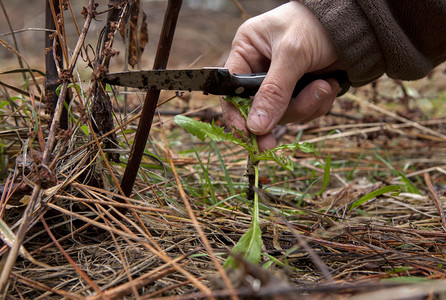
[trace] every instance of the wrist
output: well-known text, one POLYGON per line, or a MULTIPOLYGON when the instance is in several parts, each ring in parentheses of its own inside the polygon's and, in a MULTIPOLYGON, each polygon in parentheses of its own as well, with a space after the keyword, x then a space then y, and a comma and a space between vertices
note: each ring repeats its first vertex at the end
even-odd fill
POLYGON ((384 73, 385 67, 380 49, 377 42, 377 38, 367 19, 359 5, 354 1, 318 0, 300 0, 299 2, 311 10, 324 27, 333 43, 344 66, 348 74, 353 86, 360 86, 370 82, 379 77, 384 73))

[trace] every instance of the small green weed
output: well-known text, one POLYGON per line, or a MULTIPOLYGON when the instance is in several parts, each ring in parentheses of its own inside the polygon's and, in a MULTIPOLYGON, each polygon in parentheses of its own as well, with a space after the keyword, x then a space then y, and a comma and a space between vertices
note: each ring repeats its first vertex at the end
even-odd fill
MULTIPOLYGON (((225 132, 223 128, 218 126, 213 123, 204 123, 185 116, 178 115, 174 119, 176 123, 192 134, 203 140, 208 137, 211 141, 226 141, 240 146, 246 149, 248 153, 248 159, 247 174, 250 181, 250 191, 254 191, 251 226, 248 230, 240 239, 234 247, 232 253, 240 256, 252 263, 258 264, 261 258, 262 239, 260 227, 258 194, 255 192, 259 187, 259 176, 258 165, 260 161, 271 161, 288 170, 293 170, 293 163, 290 158, 277 153, 283 150, 288 149, 294 152, 298 150, 308 153, 315 153, 314 148, 311 144, 295 142, 291 144, 282 145, 260 153, 257 143, 256 136, 251 134, 247 134, 235 128, 234 129, 240 137, 236 137, 233 132, 225 132)), ((247 118, 251 104, 251 99, 247 98, 233 97, 229 97, 225 99, 237 107, 244 118, 247 118)), ((236 267, 234 256, 230 256, 226 261, 224 266, 236 267)), ((232 182, 224 167, 223 168, 226 177, 228 181, 229 189, 233 192, 232 182)), ((204 167, 203 163, 199 160, 209 186, 211 186, 204 167)), ((214 205, 217 203, 215 196, 212 196, 214 205)), ((197 152, 197 159, 199 157, 197 152)))

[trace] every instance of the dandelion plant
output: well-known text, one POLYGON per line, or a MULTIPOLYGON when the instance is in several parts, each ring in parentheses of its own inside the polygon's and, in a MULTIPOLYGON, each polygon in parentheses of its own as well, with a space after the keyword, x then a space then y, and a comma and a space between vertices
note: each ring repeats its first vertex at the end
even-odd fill
MULTIPOLYGON (((301 143, 297 142, 280 146, 260 152, 258 146, 256 136, 249 133, 248 134, 234 127, 234 132, 225 132, 224 128, 218 126, 213 122, 209 124, 181 115, 175 116, 175 122, 191 134, 196 136, 203 141, 207 138, 213 141, 226 141, 242 147, 246 149, 248 153, 248 159, 246 175, 249 181, 249 189, 247 195, 253 194, 252 221, 249 229, 239 240, 232 250, 232 253, 241 257, 252 263, 259 264, 261 257, 262 240, 260 226, 258 195, 257 192, 259 188, 259 174, 258 165, 261 160, 273 161, 282 167, 289 170, 293 170, 293 163, 290 158, 278 153, 281 150, 288 149, 294 151, 299 150, 307 153, 314 152, 313 146, 307 142, 301 143), (236 132, 237 136, 233 134, 236 132)), ((231 97, 227 97, 224 99, 237 107, 243 117, 247 118, 252 102, 251 98, 231 97)), ((236 267, 234 256, 229 256, 225 263, 225 267, 236 267)))

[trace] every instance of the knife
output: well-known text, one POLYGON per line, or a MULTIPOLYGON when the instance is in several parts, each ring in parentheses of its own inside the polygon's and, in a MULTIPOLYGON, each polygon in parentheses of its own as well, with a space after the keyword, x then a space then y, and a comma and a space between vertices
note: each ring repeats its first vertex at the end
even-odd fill
MULTIPOLYGON (((235 96, 246 97, 255 95, 264 79, 267 73, 241 74, 231 74, 227 68, 203 68, 201 69, 169 70, 152 70, 130 71, 111 73, 106 74, 101 77, 101 81, 114 85, 144 89, 201 91, 207 94, 235 96)), ((340 70, 324 74, 305 74, 297 83, 292 95, 294 98, 306 86, 313 81, 319 79, 327 79, 332 78, 338 81, 340 88, 339 97, 347 92, 351 85, 346 72, 340 70)))

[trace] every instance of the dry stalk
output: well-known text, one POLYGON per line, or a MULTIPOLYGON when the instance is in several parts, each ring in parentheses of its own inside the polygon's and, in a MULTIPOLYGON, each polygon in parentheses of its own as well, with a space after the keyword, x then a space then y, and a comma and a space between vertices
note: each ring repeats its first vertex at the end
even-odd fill
POLYGON ((69 293, 65 291, 59 289, 55 289, 41 283, 25 277, 20 275, 13 272, 12 271, 11 276, 12 278, 18 281, 26 284, 32 287, 37 290, 41 290, 53 293, 62 296, 60 297, 65 297, 68 299, 77 300, 81 300, 85 298, 78 295, 69 293))
POLYGON ((17 258, 18 253, 29 225, 35 205, 41 194, 41 187, 38 185, 36 185, 31 196, 31 199, 23 215, 23 220, 17 232, 16 237, 10 250, 7 257, 0 276, 0 295, 4 292, 8 282, 10 274, 17 258))
POLYGON ((166 213, 168 213, 168 211, 164 209, 150 207, 141 205, 133 204, 128 204, 114 201, 98 200, 83 198, 75 197, 71 196, 55 195, 54 198, 56 199, 60 199, 72 201, 75 201, 83 203, 92 203, 110 206, 113 207, 131 209, 151 212, 166 213))
POLYGON ((431 195, 431 197, 434 202, 434 204, 437 209, 441 221, 441 225, 444 231, 446 232, 446 219, 443 207, 441 202, 432 184, 432 182, 430 176, 428 172, 424 172, 424 180, 428 188, 431 195))
MULTIPOLYGON (((121 183, 125 195, 128 196, 131 194, 136 178, 152 124, 154 115, 160 92, 159 90, 149 90, 146 95, 134 141, 129 158, 121 183)), ((182 0, 169 0, 166 10, 162 28, 155 58, 153 69, 165 69, 167 65, 175 31, 176 25, 182 4, 182 0)))
MULTIPOLYGON (((137 278, 114 288, 109 289, 104 293, 112 299, 116 299, 124 296, 130 293, 133 289, 137 289, 164 277, 169 274, 173 273, 175 270, 175 268, 168 265, 164 264, 137 278)), ((189 256, 187 255, 183 255, 171 261, 176 264, 182 267, 185 264, 178 264, 183 260, 189 256)), ((89 297, 85 300, 96 300, 101 298, 97 295, 89 297)))
MULTIPOLYGON (((25 96, 30 97, 30 93, 27 92, 21 89, 6 83, 2 81, 0 81, 0 85, 6 87, 4 88, 10 89, 16 92, 25 96)), ((34 96, 35 99, 39 101, 40 101, 41 98, 38 96, 34 96)))
MULTIPOLYGON (((56 240, 60 243, 62 242, 77 235, 79 233, 91 226, 91 224, 90 223, 86 223, 86 224, 77 229, 62 237, 56 240)), ((39 253, 55 245, 55 243, 53 242, 51 242, 40 248, 31 252, 32 255, 36 253, 39 253)), ((100 216, 98 216, 92 221, 96 221, 100 219, 100 216)))
POLYGON ((242 18, 245 20, 249 19, 250 17, 249 15, 241 4, 238 0, 232 0, 232 1, 237 8, 240 12, 242 14, 242 18))
POLYGON ((66 252, 51 232, 51 231, 46 222, 44 217, 42 215, 41 220, 41 221, 50 237, 63 255, 70 264, 83 279, 104 299, 111 299, 107 297, 106 297, 101 290, 93 280, 89 278, 89 276, 81 269, 77 265, 74 261, 66 252))
MULTIPOLYGON (((30 200, 23 215, 23 220, 19 228, 13 245, 11 248, 0 276, 0 293, 3 293, 9 279, 10 274, 17 258, 18 251, 22 243, 30 222, 33 211, 35 206, 40 200, 42 189, 41 184, 35 184, 30 200)), ((69 80, 64 80, 61 89, 58 101, 56 107, 48 138, 43 155, 41 168, 46 169, 49 174, 47 174, 51 177, 51 171, 46 167, 50 161, 50 154, 54 146, 57 130, 63 107, 63 104, 67 90, 69 80)), ((89 12, 87 15, 82 32, 78 40, 66 75, 72 74, 74 68, 93 16, 94 10, 94 0, 89 0, 89 12)))
MULTIPOLYGON (((204 232, 198 222, 188 198, 182 186, 182 184, 175 166, 167 140, 164 133, 163 135, 164 141, 166 145, 166 150, 168 159, 177 184, 177 188, 179 192, 185 206, 187 210, 189 216, 203 244, 213 263, 224 282, 226 286, 231 293, 231 299, 235 300, 238 299, 234 289, 230 280, 226 272, 223 267, 219 262, 216 257, 211 245, 204 232)), ((214 299, 211 293, 206 294, 212 299, 214 299)))
POLYGON ((79 214, 69 211, 51 203, 47 203, 46 205, 51 208, 61 212, 66 215, 71 216, 118 235, 124 238, 137 241, 138 242, 149 251, 161 259, 166 262, 165 266, 171 265, 178 271, 184 275, 198 288, 205 293, 209 292, 208 288, 205 286, 192 275, 173 260, 148 236, 146 231, 137 226, 134 222, 122 215, 119 211, 115 210, 113 214, 104 209, 100 215, 104 218, 104 213, 112 220, 120 226, 122 230, 117 229, 96 221, 90 219, 79 214), (137 236, 126 226, 119 221, 115 216, 116 215, 133 225, 138 231, 155 245, 157 250, 143 239, 137 236))
MULTIPOLYGON (((148 250, 164 261, 168 265, 172 264, 175 269, 180 272, 184 275, 200 290, 205 293, 209 293, 210 291, 207 287, 198 280, 191 274, 171 259, 165 252, 153 239, 150 234, 144 226, 144 230, 137 226, 134 222, 127 218, 117 210, 114 210, 113 214, 103 209, 103 211, 106 215, 116 223, 120 225, 122 229, 130 234, 133 232, 115 217, 115 215, 121 217, 119 218, 124 219, 128 222, 150 241, 155 247, 146 242, 141 242, 142 245, 148 250)), ((138 216, 135 212, 134 215, 138 217, 138 222, 142 223, 138 216)))
MULTIPOLYGON (((56 12, 53 1, 48 1, 51 11, 56 29, 56 32, 58 36, 59 40, 58 40, 62 49, 63 53, 63 58, 65 59, 65 63, 69 66, 69 61, 68 59, 69 57, 66 42, 65 36, 61 31, 60 25, 58 21, 57 13, 56 12)), ((63 10, 60 10, 61 14, 62 17, 63 15, 63 10)))
MULTIPOLYGON (((312 298, 341 298, 356 295, 366 299, 373 297, 408 297, 409 286, 420 296, 431 297, 430 291, 443 293, 445 283, 395 287, 391 288, 377 281, 399 276, 417 279, 446 279, 444 252, 446 233, 441 227, 445 222, 441 206, 445 199, 441 189, 445 176, 443 139, 409 123, 371 122, 367 119, 341 120, 328 116, 320 123, 314 122, 302 129, 306 140, 323 141, 320 153, 329 154, 340 164, 332 165, 331 174, 355 173, 344 188, 333 179, 323 196, 312 196, 317 184, 301 199, 302 207, 295 202, 301 196, 293 196, 305 190, 314 179, 322 176, 324 172, 309 156, 293 157, 302 166, 293 174, 271 168, 264 176, 265 186, 277 196, 278 203, 271 204, 283 214, 285 222, 266 210, 261 211, 265 261, 270 254, 290 268, 271 263, 270 270, 286 271, 294 285, 282 290, 261 286, 256 296, 275 298, 294 296, 312 298), (401 181, 374 157, 374 153, 387 154, 394 168, 403 171, 426 196, 405 193, 382 196, 361 206, 362 212, 345 210, 348 204, 371 191, 364 185, 376 180, 381 183, 401 181), (304 237, 308 249, 299 246, 295 231, 304 237), (330 280, 330 275, 337 285, 322 284, 320 279, 330 280), (336 135, 327 134, 336 129, 346 132, 336 135), (313 249, 317 258, 307 255, 313 249)), ((58 157, 66 151, 58 151, 49 169, 61 164, 57 174, 68 179, 39 197, 49 201, 42 206, 55 212, 45 217, 48 224, 53 216, 57 223, 51 227, 51 232, 61 234, 57 241, 73 259, 80 258, 76 263, 102 290, 102 294, 112 299, 122 297, 146 299, 157 297, 161 299, 209 299, 209 292, 201 290, 197 284, 207 284, 202 273, 219 269, 210 259, 244 232, 250 219, 248 212, 238 199, 227 193, 218 158, 210 153, 207 166, 213 184, 222 190, 214 190, 220 205, 210 207, 205 195, 187 193, 185 201, 178 189, 199 189, 202 182, 196 175, 197 159, 182 151, 178 159, 171 148, 169 161, 182 185, 178 188, 172 178, 152 171, 156 179, 143 172, 131 198, 103 188, 91 187, 72 181, 85 166, 98 162, 99 150, 94 150, 95 160, 81 151, 107 137, 108 132, 85 145, 75 145, 79 141, 73 138, 74 147, 68 154, 58 157), (88 227, 108 231, 109 239, 92 241, 97 237, 84 230, 88 227), (71 204, 76 206, 83 201, 87 211, 77 213, 66 207, 71 204), (189 256, 189 249, 204 245, 198 249, 200 255, 189 256), (70 238, 78 244, 69 248, 63 242, 70 238), (119 208, 130 210, 134 215, 119 214, 119 208), (187 205, 174 206, 183 200, 187 205), (211 244, 203 243, 203 235, 211 244), (86 160, 78 158, 88 156, 86 160)), ((32 230, 22 244, 34 250, 31 254, 42 258, 61 259, 62 263, 43 270, 32 263, 15 264, 9 278, 17 284, 10 287, 11 297, 83 299, 80 295, 92 295, 90 299, 101 299, 100 295, 64 259, 60 250, 50 240, 43 246, 38 244, 48 239, 44 229, 27 226, 32 230), (55 280, 55 274, 68 280, 55 280)), ((5 179, 0 204, 0 214, 6 218, 20 211, 17 196, 29 196, 29 191, 20 193, 13 174, 5 179)), ((238 181, 244 167, 244 157, 234 149, 218 144, 237 191, 246 187, 238 181)), ((222 286, 226 290, 210 291, 213 297, 253 297, 253 289, 236 287, 232 290, 222 286)), ((26 131, 18 127, 0 131, 0 138, 27 138, 26 131)), ((417 122, 422 126, 444 134, 444 119, 417 122)), ((154 140, 163 142, 158 136, 170 135, 165 125, 166 132, 153 131, 154 140)), ((190 151, 188 140, 181 140, 182 144, 174 146, 190 151)), ((139 118, 139 114, 131 120, 119 125, 113 133, 139 118)), ((0 252, 5 259, 8 247, 2 246, 0 252)), ((18 107, 8 118, 14 118, 21 111, 18 107)), ((293 135, 287 134, 283 139, 294 139, 293 135)), ((120 166, 112 170, 118 175, 120 166)), ((209 145, 201 144, 199 150, 209 145)))
POLYGON ((446 136, 441 133, 421 125, 417 122, 409 120, 394 113, 382 108, 359 97, 348 93, 345 96, 346 98, 354 101, 367 108, 378 112, 388 116, 403 123, 409 124, 411 126, 419 130, 430 134, 439 138, 443 141, 446 141, 446 136))
MULTIPOLYGON (((424 122, 417 123, 409 120, 409 123, 396 124, 380 123, 375 124, 375 123, 370 124, 350 125, 345 126, 346 128, 353 127, 358 127, 347 131, 326 136, 317 137, 306 140, 306 141, 311 143, 315 143, 327 140, 331 140, 340 138, 344 138, 357 135, 362 136, 372 133, 381 131, 385 129, 392 131, 393 130, 399 130, 410 127, 415 127, 412 122, 416 124, 421 127, 431 131, 428 127, 419 124, 432 125, 438 125, 446 123, 444 120, 432 120, 424 122), (369 128, 360 128, 363 127, 367 127, 370 126, 373 126, 369 128)), ((444 141, 441 137, 428 135, 423 135, 422 138, 435 141, 444 141)), ((333 127, 324 128, 323 131, 328 131, 328 132, 333 130, 342 129, 342 127, 337 126, 333 127)), ((319 132, 322 130, 316 130, 313 132, 319 132)))
POLYGON ((90 0, 89 3, 88 13, 85 22, 78 40, 73 52, 70 62, 66 71, 62 76, 67 77, 63 81, 60 91, 60 93, 51 125, 47 143, 43 157, 43 164, 49 164, 50 154, 54 146, 56 134, 58 128, 59 122, 63 107, 63 100, 65 98, 70 80, 67 78, 71 77, 84 42, 89 27, 94 16, 94 0, 90 0))
MULTIPOLYGON (((114 234, 112 232, 111 235, 112 238, 118 253, 120 259, 124 268, 127 278, 129 281, 133 281, 133 279, 130 271, 120 247, 116 238, 114 234)), ((140 298, 139 294, 136 287, 132 285, 131 290, 136 300, 139 300, 140 298)), ((115 299, 115 297, 111 298, 114 299, 115 299)))

